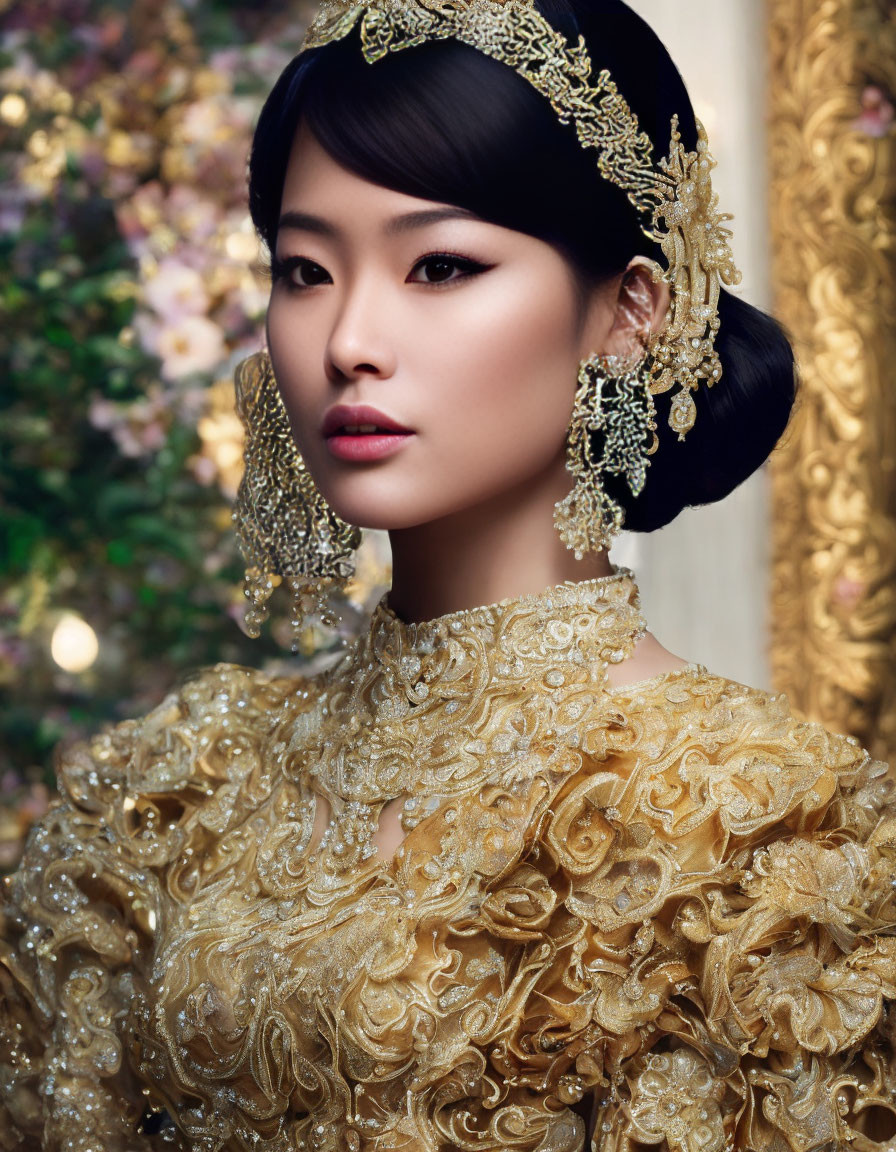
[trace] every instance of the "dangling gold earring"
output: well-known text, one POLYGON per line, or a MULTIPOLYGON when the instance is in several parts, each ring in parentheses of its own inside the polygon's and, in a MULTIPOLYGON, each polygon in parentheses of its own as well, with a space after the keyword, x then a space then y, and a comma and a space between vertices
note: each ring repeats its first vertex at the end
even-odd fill
POLYGON ((643 490, 649 458, 657 445, 654 401, 650 386, 652 362, 648 355, 632 365, 617 358, 593 355, 580 363, 577 392, 567 437, 567 469, 575 480, 573 490, 555 506, 554 522, 562 541, 580 561, 586 552, 606 551, 624 523, 624 509, 604 491, 603 478, 608 475, 623 475, 635 496, 643 490), (596 439, 602 433, 603 447, 599 457, 596 452, 596 439))
POLYGON ((246 568, 244 593, 249 603, 245 618, 246 632, 255 639, 269 615, 268 602, 276 585, 285 580, 292 597, 293 651, 297 651, 299 638, 307 616, 316 615, 328 626, 338 623, 328 605, 332 592, 344 588, 354 571, 353 553, 361 541, 361 530, 339 519, 323 498, 298 452, 277 386, 268 351, 258 352, 239 365, 235 373, 236 409, 245 427, 244 470, 232 516, 246 568))

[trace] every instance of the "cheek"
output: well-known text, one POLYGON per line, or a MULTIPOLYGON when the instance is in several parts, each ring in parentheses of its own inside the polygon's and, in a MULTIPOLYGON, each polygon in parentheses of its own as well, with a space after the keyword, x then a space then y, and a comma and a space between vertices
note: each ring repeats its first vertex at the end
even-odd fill
POLYGON ((272 299, 268 315, 269 345, 275 372, 298 446, 325 497, 348 522, 379 528, 407 527, 470 507, 554 469, 564 470, 565 438, 575 392, 580 339, 573 286, 556 268, 529 267, 489 276, 461 288, 423 293, 401 290, 381 299, 377 317, 364 331, 377 336, 364 359, 371 363, 386 349, 394 370, 361 380, 359 399, 379 404, 418 431, 412 447, 382 467, 357 469, 334 461, 315 429, 324 409, 343 393, 326 378, 327 338, 336 319, 323 297, 318 309, 305 299, 297 309, 291 299, 272 299))
POLYGON ((326 384, 321 371, 323 356, 321 322, 307 324, 307 313, 301 318, 296 309, 290 307, 290 300, 272 295, 267 314, 267 339, 275 376, 300 450, 304 454, 311 445, 309 431, 319 417, 326 384))
POLYGON ((573 302, 567 284, 556 285, 556 290, 533 291, 529 283, 521 284, 495 277, 494 282, 456 305, 466 313, 432 335, 440 354, 427 373, 435 376, 439 394, 445 401, 445 425, 435 425, 440 438, 446 425, 461 423, 465 434, 456 438, 466 455, 477 456, 485 443, 499 465, 503 458, 521 453, 531 464, 544 463, 560 450, 572 407, 576 384, 577 352, 573 302))

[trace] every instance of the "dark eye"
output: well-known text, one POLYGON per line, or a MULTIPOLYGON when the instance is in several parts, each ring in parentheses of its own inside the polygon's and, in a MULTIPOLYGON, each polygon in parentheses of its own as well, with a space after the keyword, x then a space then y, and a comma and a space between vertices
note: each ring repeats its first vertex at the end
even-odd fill
POLYGON ((303 284, 314 285, 324 283, 329 279, 329 275, 323 267, 311 261, 303 260, 296 267, 293 271, 293 278, 298 281, 297 273, 301 272, 301 276, 303 284))
POLYGON ((443 254, 433 254, 422 259, 415 266, 415 271, 420 270, 426 273, 421 283, 441 284, 464 278, 479 271, 484 270, 485 266, 469 259, 443 254), (460 272, 460 275, 451 275, 455 272, 460 272))
POLYGON ((271 274, 275 282, 285 282, 288 287, 301 288, 312 287, 329 281, 329 274, 319 264, 304 258, 294 257, 285 259, 273 259, 271 265, 271 274))

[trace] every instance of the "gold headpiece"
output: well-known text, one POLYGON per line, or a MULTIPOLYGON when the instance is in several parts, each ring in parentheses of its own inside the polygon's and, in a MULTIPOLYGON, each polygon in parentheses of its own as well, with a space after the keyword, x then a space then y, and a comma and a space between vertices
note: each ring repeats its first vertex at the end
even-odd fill
POLYGON ((668 265, 665 272, 658 264, 654 278, 668 282, 673 299, 664 329, 653 337, 648 349, 652 359, 650 391, 657 395, 678 384, 681 390, 674 398, 668 422, 682 440, 695 421, 696 408, 691 394, 703 380, 711 387, 723 374, 714 343, 719 326, 718 302, 721 283, 731 286, 740 280, 729 244, 730 232, 722 223, 731 216, 719 214, 710 176, 713 165, 704 128, 698 121, 697 151, 687 152, 681 142, 677 117, 672 120, 670 153, 655 164, 652 144, 606 70, 594 77, 583 37, 574 46, 542 16, 530 0, 375 0, 360 5, 347 0, 324 0, 305 37, 302 52, 345 37, 359 21, 363 55, 371 63, 390 53, 431 40, 454 38, 513 68, 550 101, 562 124, 574 123, 581 146, 596 149, 600 175, 623 190, 640 215, 643 234, 660 245, 668 265))

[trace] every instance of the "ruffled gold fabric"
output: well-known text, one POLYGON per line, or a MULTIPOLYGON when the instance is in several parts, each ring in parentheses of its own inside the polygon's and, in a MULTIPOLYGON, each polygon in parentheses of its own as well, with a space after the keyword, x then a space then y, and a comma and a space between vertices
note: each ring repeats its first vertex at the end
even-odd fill
POLYGON ((315 678, 276 677, 225 663, 199 672, 142 720, 124 722, 70 753, 58 767, 62 797, 34 830, 21 869, 6 882, 0 930, 0 1148, 5 1152, 140 1152, 147 1149, 361 1152, 512 1149, 516 1152, 632 1152, 646 1147, 681 1152, 805 1152, 883 1148, 896 1130, 896 810, 893 779, 855 741, 793 718, 786 697, 751 689, 694 666, 615 690, 606 669, 629 654, 644 625, 631 572, 408 626, 382 602, 365 633, 336 667, 315 678), (399 798, 405 839, 390 861, 376 847, 381 809, 399 798))

